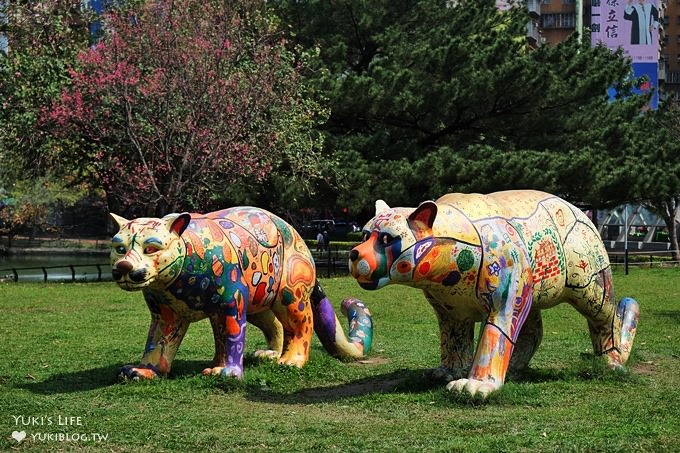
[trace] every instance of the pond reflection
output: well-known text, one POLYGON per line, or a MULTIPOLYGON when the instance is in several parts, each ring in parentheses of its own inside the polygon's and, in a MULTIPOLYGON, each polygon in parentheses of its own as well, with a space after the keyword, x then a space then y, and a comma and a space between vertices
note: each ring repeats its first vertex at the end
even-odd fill
POLYGON ((101 280, 108 281, 112 279, 108 259, 108 254, 80 254, 74 255, 58 254, 40 255, 10 255, 0 256, 0 281, 17 280, 21 282, 52 281, 96 281, 101 280))

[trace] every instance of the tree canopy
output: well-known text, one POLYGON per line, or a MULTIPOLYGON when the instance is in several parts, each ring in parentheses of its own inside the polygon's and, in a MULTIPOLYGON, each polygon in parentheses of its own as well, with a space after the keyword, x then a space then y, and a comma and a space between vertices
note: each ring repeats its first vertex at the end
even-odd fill
POLYGON ((70 82, 68 70, 79 50, 87 46, 88 36, 80 1, 47 0, 40 2, 0 2, 0 16, 8 20, 2 22, 2 31, 9 45, 9 52, 0 52, 0 200, 6 198, 12 200, 0 212, 0 221, 3 231, 12 234, 21 228, 45 226, 52 207, 72 204, 90 189, 91 165, 80 160, 74 150, 79 147, 79 137, 58 138, 43 120, 43 113, 70 82), (74 156, 67 163, 64 158, 66 154, 74 156))
POLYGON ((678 244, 678 226, 676 219, 680 211, 680 105, 670 102, 663 102, 658 110, 646 112, 642 119, 642 126, 636 137, 635 145, 630 154, 626 156, 630 168, 634 168, 635 172, 629 179, 630 186, 629 190, 632 194, 631 200, 640 200, 643 205, 662 218, 668 230, 674 260, 680 261, 680 248, 678 244))
POLYGON ((598 204, 611 203, 628 195, 622 191, 624 175, 611 168, 631 146, 631 128, 635 129, 644 98, 631 95, 631 89, 638 81, 630 77, 631 67, 621 53, 583 43, 574 37, 559 45, 528 48, 525 37, 528 14, 524 8, 496 9, 494 1, 354 1, 277 2, 278 12, 289 23, 299 44, 320 49, 319 65, 311 76, 330 102, 331 115, 325 127, 327 151, 351 165, 340 184, 346 189, 338 193, 337 202, 357 210, 369 209, 376 197, 411 205, 449 191, 489 191, 510 188, 532 187, 556 192, 576 201, 598 204), (613 87, 620 97, 611 101, 606 91, 613 87))
POLYGON ((285 171, 290 180, 307 181, 317 174, 315 154, 320 138, 313 128, 323 116, 323 110, 306 94, 295 65, 300 63, 299 55, 288 50, 274 20, 264 13, 262 2, 178 1, 133 2, 125 7, 112 9, 104 15, 104 39, 80 54, 77 66, 71 72, 71 83, 48 115, 64 136, 74 135, 82 137, 89 143, 98 174, 114 205, 125 207, 135 206, 137 214, 160 214, 188 208, 206 210, 219 205, 238 184, 259 183, 275 171, 285 171))
POLYGON ((528 12, 524 8, 496 9, 494 1, 392 0, 201 2, 196 0, 129 2, 104 16, 102 40, 91 47, 79 3, 48 0, 38 9, 32 2, 3 2, 12 14, 6 27, 11 52, 0 57, 0 187, 17 199, 39 196, 42 188, 106 188, 111 209, 132 209, 131 214, 160 214, 183 209, 207 210, 234 204, 255 204, 281 212, 299 207, 348 208, 353 215, 369 213, 376 198, 384 198, 392 205, 410 205, 452 191, 487 192, 511 188, 537 188, 598 207, 634 200, 672 201, 678 190, 675 174, 679 154, 670 138, 673 113, 642 112, 646 99, 630 92, 641 81, 632 77, 630 63, 619 53, 574 37, 556 46, 529 47, 525 39, 528 12))

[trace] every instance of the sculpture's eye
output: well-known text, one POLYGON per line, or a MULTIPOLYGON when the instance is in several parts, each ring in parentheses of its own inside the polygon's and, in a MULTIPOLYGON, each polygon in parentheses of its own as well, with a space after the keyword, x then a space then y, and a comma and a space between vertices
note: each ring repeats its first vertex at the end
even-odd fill
POLYGON ((150 245, 145 247, 144 252, 146 254, 151 254, 155 253, 160 250, 157 246, 150 245))
POLYGON ((389 234, 387 233, 381 233, 380 238, 379 236, 379 241, 383 246, 387 246, 391 244, 394 240, 395 238, 389 234))
POLYGON ((118 254, 122 254, 121 255, 126 253, 126 249, 125 246, 120 245, 114 247, 114 251, 118 254))
POLYGON ((367 241, 370 237, 370 232, 366 231, 364 231, 362 235, 362 242, 363 242, 367 241))

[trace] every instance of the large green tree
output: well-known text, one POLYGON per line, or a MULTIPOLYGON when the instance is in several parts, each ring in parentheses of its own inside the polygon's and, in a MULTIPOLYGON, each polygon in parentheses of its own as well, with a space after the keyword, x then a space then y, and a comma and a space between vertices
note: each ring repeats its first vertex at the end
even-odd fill
POLYGON ((65 155, 78 156, 79 138, 57 139, 49 126, 41 120, 43 112, 70 82, 69 69, 74 64, 76 53, 88 45, 88 35, 80 1, 45 0, 40 2, 0 2, 0 14, 4 19, 0 25, 9 45, 6 52, 0 51, 0 191, 9 202, 0 213, 3 232, 11 235, 23 228, 45 228, 50 214, 61 206, 71 204, 90 189, 89 180, 91 167, 77 159, 64 160, 65 155))
POLYGON ((659 110, 647 112, 642 120, 645 127, 640 129, 635 141, 635 145, 632 152, 626 158, 628 168, 634 168, 636 172, 635 176, 630 178, 635 201, 639 202, 662 218, 668 230, 674 261, 680 261, 680 248, 678 242, 678 225, 677 218, 680 212, 680 107, 677 103, 666 102, 661 104, 659 110))
POLYGON ((325 127, 327 150, 349 167, 339 182, 336 202, 359 210, 370 207, 377 196, 395 203, 411 204, 450 191, 487 191, 508 188, 529 187, 550 190, 574 200, 596 204, 612 203, 626 196, 626 171, 615 168, 630 145, 630 129, 636 127, 644 98, 628 95, 637 81, 630 77, 630 65, 619 52, 589 45, 574 38, 553 47, 530 48, 525 39, 528 16, 523 7, 500 12, 493 1, 464 0, 456 2, 430 0, 410 1, 365 0, 290 2, 276 2, 279 12, 292 27, 299 44, 320 49, 319 67, 311 75, 330 101, 331 116, 325 127), (606 91, 613 87, 620 97, 612 102, 606 91))

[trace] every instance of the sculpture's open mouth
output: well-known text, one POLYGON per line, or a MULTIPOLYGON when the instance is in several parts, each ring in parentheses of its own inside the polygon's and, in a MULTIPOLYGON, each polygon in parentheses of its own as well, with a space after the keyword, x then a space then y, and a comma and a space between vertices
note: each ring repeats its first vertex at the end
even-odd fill
POLYGON ((111 272, 114 281, 123 289, 128 291, 132 291, 144 288, 153 282, 156 276, 155 274, 151 275, 148 270, 143 268, 135 270, 129 262, 125 261, 120 261, 113 266, 111 272))

